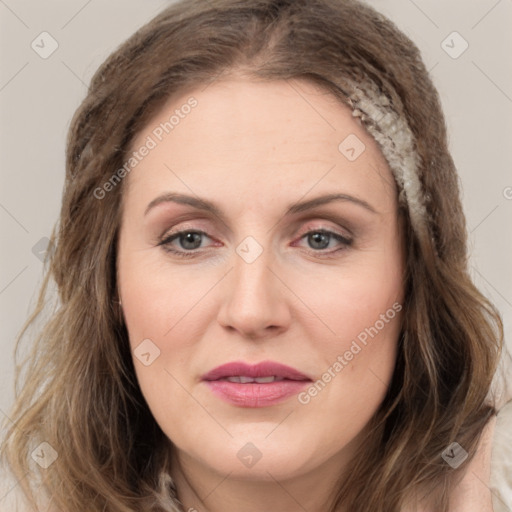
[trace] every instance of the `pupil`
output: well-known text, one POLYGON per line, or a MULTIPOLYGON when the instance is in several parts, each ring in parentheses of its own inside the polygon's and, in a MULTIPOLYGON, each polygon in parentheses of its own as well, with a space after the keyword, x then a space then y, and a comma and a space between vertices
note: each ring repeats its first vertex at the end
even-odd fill
POLYGON ((199 247, 200 243, 200 238, 201 234, 197 233, 190 232, 185 235, 183 235, 182 240, 184 239, 183 247, 189 249, 194 249, 199 247))
POLYGON ((316 245, 317 246, 313 248, 322 249, 326 248, 329 242, 329 235, 328 235, 324 233, 315 233, 311 235, 310 236, 310 240, 314 241, 313 242, 313 246, 314 246, 316 245), (327 243, 322 244, 322 240, 327 243), (320 244, 320 248, 318 245, 316 244, 320 244))

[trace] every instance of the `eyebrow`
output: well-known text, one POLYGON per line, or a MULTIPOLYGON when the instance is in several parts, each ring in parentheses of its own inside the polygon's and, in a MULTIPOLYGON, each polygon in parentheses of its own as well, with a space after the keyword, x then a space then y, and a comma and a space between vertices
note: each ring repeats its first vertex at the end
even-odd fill
MULTIPOLYGON (((224 215, 220 208, 210 201, 180 193, 165 193, 152 200, 148 205, 145 211, 144 215, 148 214, 150 210, 163 203, 172 202, 188 205, 200 210, 208 212, 224 220, 224 215)), ((347 194, 336 193, 324 195, 308 200, 292 204, 287 209, 285 215, 289 215, 299 213, 335 201, 350 202, 362 207, 375 214, 379 214, 376 209, 364 200, 347 194)))

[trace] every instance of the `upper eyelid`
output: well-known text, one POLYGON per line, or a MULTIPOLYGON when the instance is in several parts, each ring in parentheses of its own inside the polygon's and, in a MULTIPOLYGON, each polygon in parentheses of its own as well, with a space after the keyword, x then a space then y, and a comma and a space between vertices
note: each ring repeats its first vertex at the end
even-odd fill
MULTIPOLYGON (((320 213, 318 214, 309 215, 305 218, 299 218, 292 221, 293 229, 295 231, 297 226, 303 226, 311 222, 328 223, 336 224, 336 227, 322 226, 311 228, 311 230, 319 230, 323 229, 335 232, 341 230, 345 232, 348 237, 352 237, 354 234, 354 230, 349 227, 353 224, 353 222, 349 222, 339 215, 333 215, 320 213), (344 225, 339 225, 342 221, 344 225)), ((176 221, 176 225, 185 224, 173 233, 178 233, 184 231, 206 231, 197 227, 197 222, 203 222, 210 223, 213 219, 206 217, 178 219, 176 221), (188 223, 192 224, 192 228, 187 226, 188 223)), ((172 229, 166 230, 165 233, 173 231, 172 229)), ((233 233, 231 229, 228 229, 229 233, 233 233)), ((345 236, 344 232, 339 234, 345 236)), ((276 223, 273 227, 277 225, 276 223)))
MULTIPOLYGON (((294 225, 301 225, 307 222, 314 220, 326 222, 331 222, 338 225, 338 227, 350 232, 350 225, 357 225, 363 221, 358 217, 352 218, 353 213, 347 214, 330 210, 330 204, 316 206, 304 212, 293 213, 287 220, 283 217, 279 217, 277 221, 273 222, 270 229, 273 229, 284 221, 294 225)), ((203 211, 189 211, 177 215, 174 219, 173 223, 178 224, 190 222, 204 222, 217 224, 218 223, 222 225, 230 235, 233 235, 233 228, 221 218, 214 214, 203 211)))
MULTIPOLYGON (((311 231, 328 231, 350 238, 353 236, 353 232, 348 228, 337 225, 337 227, 332 227, 325 225, 321 225, 317 227, 309 226, 307 224, 314 221, 311 219, 300 219, 292 224, 300 224, 301 226, 305 226, 303 235, 311 231), (340 230, 347 233, 339 233, 340 230)), ((210 235, 207 230, 196 226, 198 225, 186 226, 189 222, 192 224, 198 220, 204 220, 202 219, 185 220, 180 222, 176 225, 185 224, 178 229, 172 228, 164 231, 164 233, 160 238, 166 237, 175 234, 192 231, 196 232, 200 232, 208 236, 210 235)), ((336 223, 336 220, 327 218, 319 221, 317 217, 316 222, 331 222, 336 223)), ((294 228, 294 232, 299 229, 294 228)))

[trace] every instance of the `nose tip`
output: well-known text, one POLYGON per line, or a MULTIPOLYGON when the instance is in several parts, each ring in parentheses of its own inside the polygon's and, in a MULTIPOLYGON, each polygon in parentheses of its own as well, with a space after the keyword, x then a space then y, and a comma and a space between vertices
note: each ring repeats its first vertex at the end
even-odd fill
POLYGON ((221 325, 232 330, 236 330, 245 337, 254 339, 260 337, 286 329, 289 324, 290 316, 283 292, 283 286, 270 267, 270 255, 259 245, 247 239, 237 248, 233 271, 227 277, 223 292, 222 304, 219 311, 218 320, 221 325))

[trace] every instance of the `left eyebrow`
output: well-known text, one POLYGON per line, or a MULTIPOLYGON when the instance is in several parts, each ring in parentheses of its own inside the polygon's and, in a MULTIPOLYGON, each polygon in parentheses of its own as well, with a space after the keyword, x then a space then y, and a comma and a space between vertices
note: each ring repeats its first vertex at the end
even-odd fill
POLYGON ((347 194, 336 193, 334 194, 329 194, 291 205, 287 210, 286 215, 294 214, 326 204, 335 201, 340 201, 351 202, 364 208, 373 213, 378 214, 377 210, 374 207, 364 200, 347 194))

